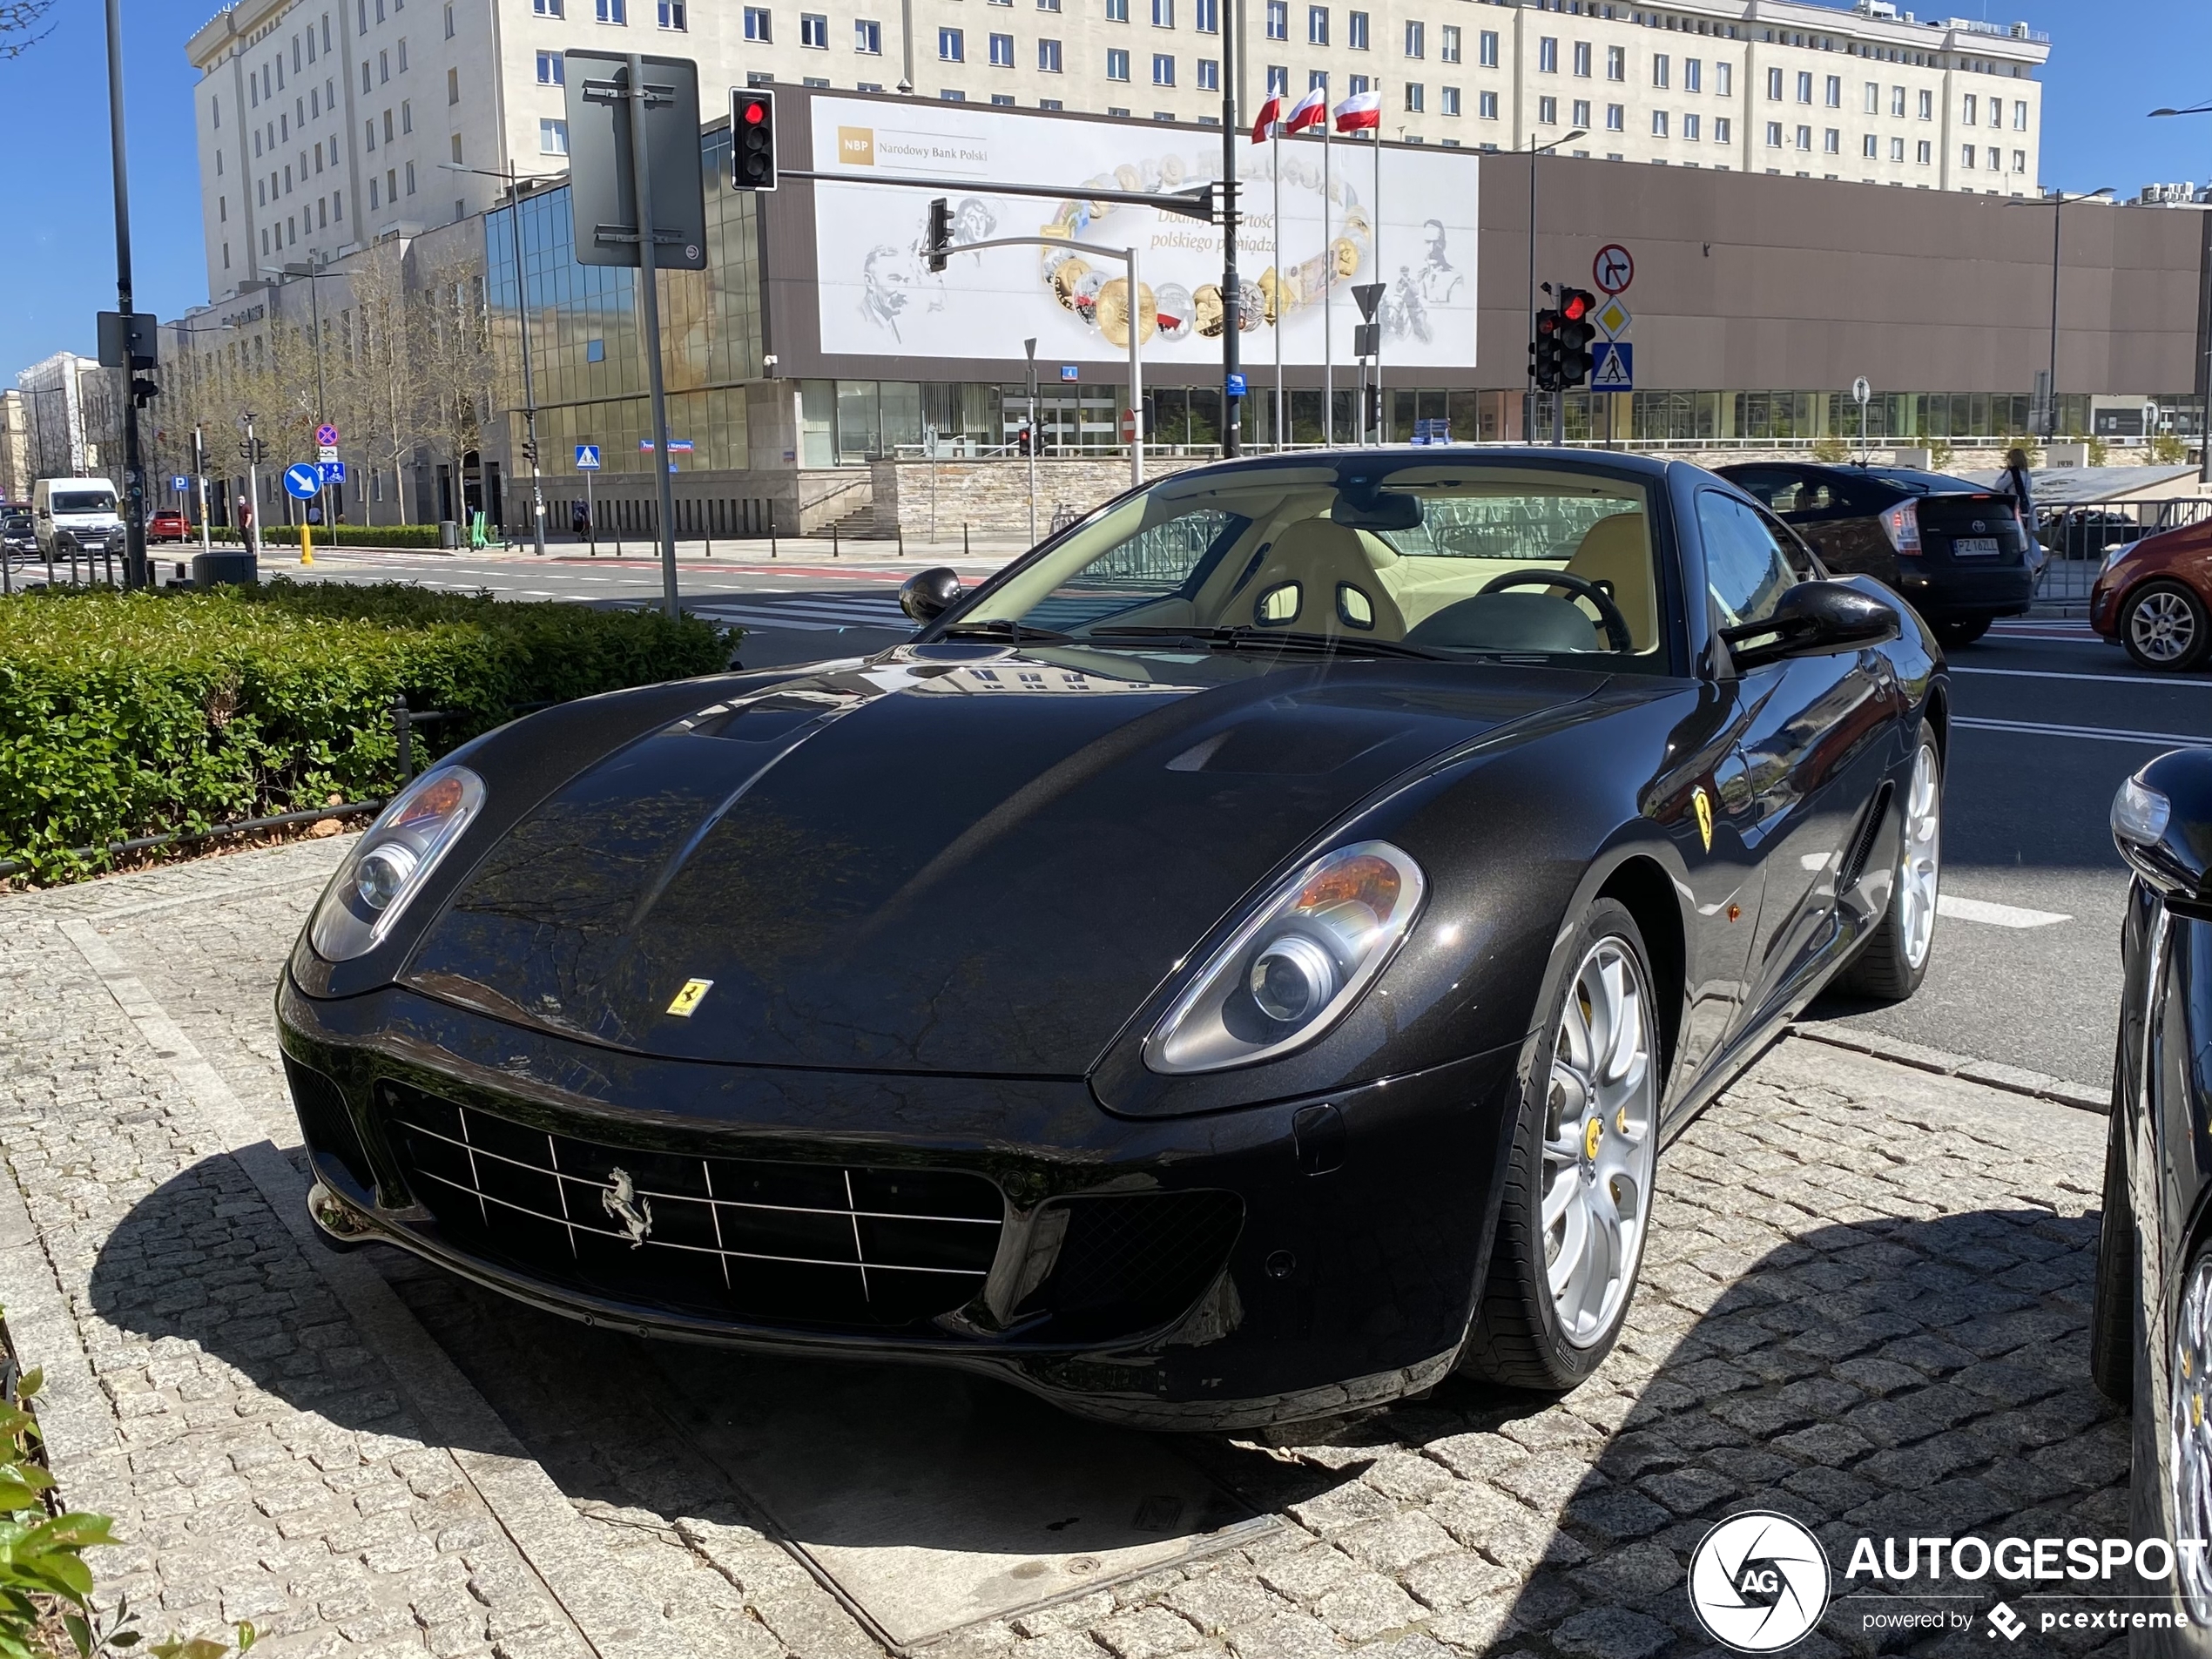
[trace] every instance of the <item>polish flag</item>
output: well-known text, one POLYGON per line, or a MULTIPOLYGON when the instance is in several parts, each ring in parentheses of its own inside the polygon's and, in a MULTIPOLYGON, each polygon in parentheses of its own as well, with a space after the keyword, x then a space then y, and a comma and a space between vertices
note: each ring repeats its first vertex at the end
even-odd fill
POLYGON ((1258 110, 1252 132, 1251 142, 1256 145, 1265 142, 1274 126, 1282 118, 1282 99, 1278 94, 1269 96, 1258 110))
POLYGON ((1367 129, 1380 129, 1380 97, 1379 90, 1371 90, 1352 96, 1339 105, 1334 113, 1335 131, 1339 133, 1367 129))
POLYGON ((1312 90, 1294 106, 1283 124, 1285 133, 1295 133, 1306 128, 1324 125, 1327 119, 1326 89, 1318 87, 1312 90))

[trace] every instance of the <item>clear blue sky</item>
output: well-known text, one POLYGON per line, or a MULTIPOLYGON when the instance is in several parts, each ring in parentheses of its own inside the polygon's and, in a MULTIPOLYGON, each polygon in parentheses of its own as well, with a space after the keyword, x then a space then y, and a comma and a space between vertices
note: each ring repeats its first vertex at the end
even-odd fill
MULTIPOLYGON (((94 350, 93 312, 115 304, 103 12, 99 0, 58 0, 52 33, 21 58, 0 61, 0 101, 11 185, 0 233, 0 384, 11 384, 16 370, 57 349, 94 350)), ((2194 0, 1952 0, 1957 13, 2005 23, 2021 17, 2054 37, 2045 104, 2043 182, 2080 190, 2108 185, 2130 196, 2144 182, 2212 178, 2212 116, 2150 121, 2148 109, 2212 101, 2212 3, 2194 0)), ((138 305, 166 319, 206 299, 190 98, 193 74, 182 50, 188 33, 217 9, 217 0, 124 0, 126 93, 138 305)), ((1913 9, 1925 16, 1948 15, 1944 0, 1924 0, 1913 9)))

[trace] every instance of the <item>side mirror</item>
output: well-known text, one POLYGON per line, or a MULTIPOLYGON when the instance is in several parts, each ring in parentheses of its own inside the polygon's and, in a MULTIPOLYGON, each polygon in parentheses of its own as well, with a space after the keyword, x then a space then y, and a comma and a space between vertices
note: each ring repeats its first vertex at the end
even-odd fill
POLYGON ((1799 583, 1783 591, 1770 617, 1720 630, 1736 666, 1747 668, 1784 659, 1882 643, 1900 637, 1901 620, 1894 607, 1847 583, 1814 580, 1799 583))
POLYGON ((918 624, 927 624, 952 607, 961 596, 961 585, 958 575, 949 568, 937 567, 920 572, 907 579, 899 590, 899 603, 903 612, 918 624))
POLYGON ((2154 759, 2121 786, 2112 804, 2110 823, 2116 846, 2133 871, 2171 905, 2196 907, 2212 915, 2212 747, 2174 750, 2154 759))

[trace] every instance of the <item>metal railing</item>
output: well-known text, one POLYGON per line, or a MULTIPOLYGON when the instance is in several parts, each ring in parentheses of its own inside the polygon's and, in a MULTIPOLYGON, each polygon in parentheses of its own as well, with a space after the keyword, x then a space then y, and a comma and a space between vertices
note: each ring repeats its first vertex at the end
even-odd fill
POLYGON ((2042 507, 2036 510, 2036 539, 2046 551, 2047 563, 2038 580, 2037 597, 2044 601, 2084 601, 2088 597, 2107 553, 2112 549, 2156 533, 2212 519, 2212 498, 2118 500, 2042 507))

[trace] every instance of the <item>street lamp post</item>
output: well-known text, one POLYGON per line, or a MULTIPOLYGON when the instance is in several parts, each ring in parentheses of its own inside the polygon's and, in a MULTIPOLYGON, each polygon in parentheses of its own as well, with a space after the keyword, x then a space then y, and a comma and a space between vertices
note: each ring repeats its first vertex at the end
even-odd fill
POLYGON ((508 187, 513 257, 516 274, 519 341, 522 368, 527 458, 530 469, 534 547, 538 556, 545 555, 545 511, 536 420, 532 359, 528 325, 527 285, 520 220, 520 176, 511 165, 499 172, 474 168, 450 162, 440 164, 445 170, 473 173, 505 181, 508 187))
MULTIPOLYGON (((2203 393, 2198 417, 2200 449, 2200 482, 2212 485, 2212 318, 2202 322, 2203 338, 2201 343, 2200 383, 2203 393)), ((2152 118, 2168 118, 2212 113, 2212 102, 2183 108, 2161 108, 2151 111, 2152 118)))
MULTIPOLYGON (((2108 186, 2084 192, 2068 193, 2054 190, 2047 199, 2054 211, 2053 246, 2048 360, 2045 395, 2044 439, 2047 444, 2056 437, 2056 366, 2059 334, 2062 207, 2067 205, 2113 195, 2113 188, 2108 186)), ((2043 205, 2023 198, 2006 205, 2043 205)))
MULTIPOLYGON (((125 127, 120 0, 106 0, 105 12, 118 309, 127 326, 134 310, 125 127)), ((125 479, 125 586, 145 586, 149 577, 145 548, 145 472, 132 384, 138 365, 126 345, 122 376, 124 400, 119 412, 123 425, 125 479)))
MULTIPOLYGON (((295 276, 305 277, 310 282, 311 312, 316 391, 316 421, 319 428, 328 421, 323 362, 324 346, 320 320, 318 280, 338 274, 320 270, 316 262, 289 262, 280 267, 262 267, 263 275, 281 281, 295 276)), ((320 506, 327 486, 318 482, 316 502, 320 506)), ((308 562, 304 553, 307 543, 303 540, 303 563, 308 562)), ((318 461, 319 479, 321 468, 318 461)))
MULTIPOLYGON (((1527 272, 1527 314, 1530 341, 1534 339, 1536 305, 1537 158, 1561 146, 1587 136, 1587 129, 1575 129, 1544 145, 1527 146, 1521 152, 1528 156, 1527 272)), ((1533 444, 1535 441, 1533 406, 1534 392, 1534 368, 1532 352, 1523 410, 1524 442, 1533 444)))

